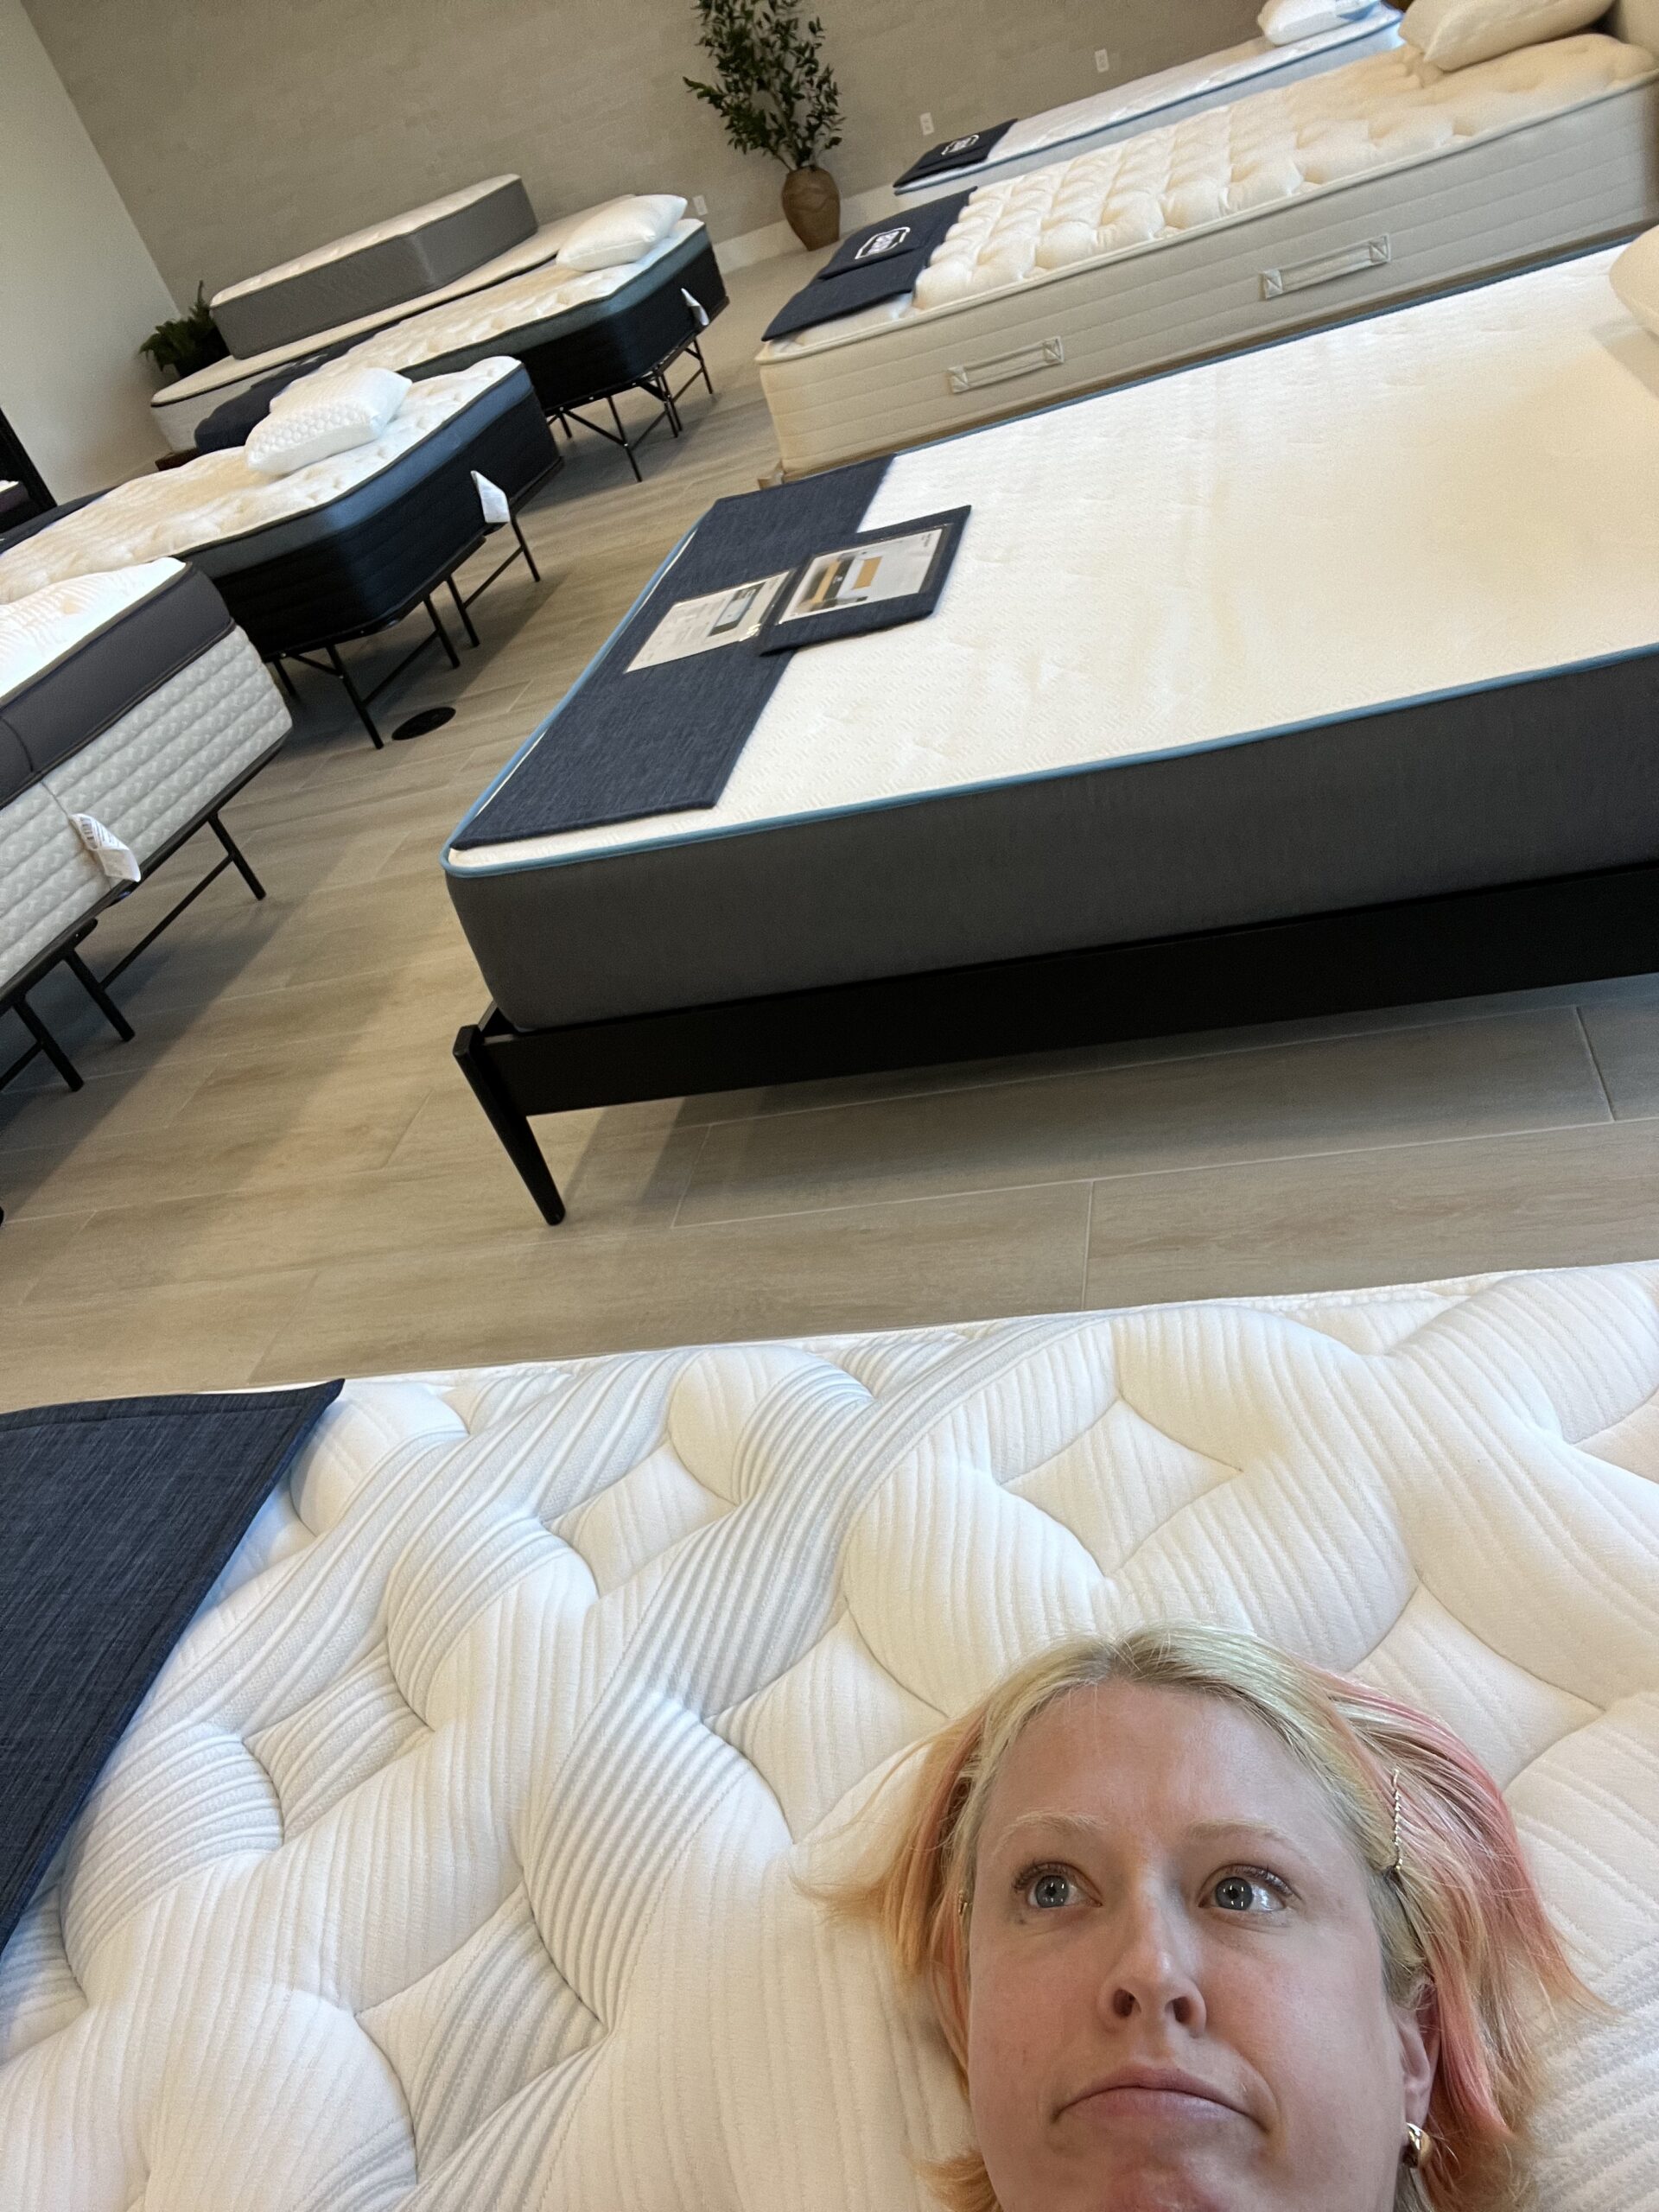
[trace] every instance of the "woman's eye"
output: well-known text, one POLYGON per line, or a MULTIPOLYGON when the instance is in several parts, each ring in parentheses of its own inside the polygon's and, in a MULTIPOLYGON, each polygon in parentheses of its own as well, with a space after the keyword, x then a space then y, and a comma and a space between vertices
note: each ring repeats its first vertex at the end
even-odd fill
POLYGON ((1237 1872, 1222 1876, 1214 1885, 1210 1894, 1214 1904, 1224 1910, 1236 1914, 1272 1913, 1284 1910, 1286 1896, 1283 1887, 1274 1878, 1261 1873, 1237 1872))
POLYGON ((1074 1902, 1078 1893, 1072 1878, 1060 1869, 1039 1870, 1025 1878, 1022 1885, 1026 1903, 1036 1910, 1047 1910, 1062 1908, 1074 1902))

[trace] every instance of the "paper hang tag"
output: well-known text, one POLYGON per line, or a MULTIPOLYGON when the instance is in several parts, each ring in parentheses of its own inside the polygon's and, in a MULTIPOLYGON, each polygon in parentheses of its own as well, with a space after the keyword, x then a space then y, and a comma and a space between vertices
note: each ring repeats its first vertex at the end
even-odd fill
POLYGON ((486 524, 493 528, 507 524, 512 519, 512 511, 507 497, 499 486, 479 472, 474 469, 472 476, 479 494, 483 518, 486 524))
POLYGON ((710 317, 700 301, 685 288, 682 287, 682 298, 690 308, 700 329, 709 327, 710 317))
POLYGON ((93 816, 85 813, 71 814, 70 820, 90 855, 95 859, 109 881, 135 884, 142 880, 142 865, 133 850, 93 816))

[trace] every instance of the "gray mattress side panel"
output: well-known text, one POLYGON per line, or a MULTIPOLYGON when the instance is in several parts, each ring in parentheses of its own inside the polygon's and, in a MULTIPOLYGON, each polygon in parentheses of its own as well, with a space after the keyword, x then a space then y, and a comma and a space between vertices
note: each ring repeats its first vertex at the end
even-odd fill
POLYGON ((761 364, 785 473, 794 474, 946 435, 1202 359, 1235 351, 1594 245, 1659 221, 1659 79, 1435 159, 1333 188, 1147 251, 843 344, 761 364), (1045 342, 1058 340, 1064 359, 1044 359, 1045 342))
POLYGON ((517 356, 543 343, 572 336, 584 329, 616 320, 665 285, 677 286, 709 245, 707 232, 701 226, 684 241, 607 297, 581 303, 554 316, 516 327, 493 337, 410 366, 404 372, 416 380, 460 371, 484 359, 502 355, 517 356))
POLYGON ((523 182, 516 178, 444 217, 232 297, 213 308, 214 320, 233 354, 248 359, 398 304, 451 283, 533 234, 537 221, 523 182))
POLYGON ((111 887, 55 799, 43 785, 36 783, 0 806, 0 995, 70 930, 107 901, 111 887))
POLYGON ((233 537, 217 540, 181 556, 210 577, 230 575, 288 553, 316 547, 365 524, 444 463, 464 453, 483 429, 517 407, 530 407, 541 420, 541 411, 524 372, 520 367, 486 390, 378 474, 323 505, 270 523, 233 537))
POLYGON ((740 834, 493 874, 449 874, 452 899, 497 1004, 519 1027, 537 1027, 1112 943, 1126 943, 1645 861, 1659 856, 1659 759, 1649 737, 1659 707, 1659 652, 1186 753, 1166 754, 740 834))
POLYGON ((126 608, 0 703, 0 804, 15 795, 23 782, 43 775, 89 743, 232 627, 229 612, 214 586, 200 572, 188 567, 157 590, 126 608))

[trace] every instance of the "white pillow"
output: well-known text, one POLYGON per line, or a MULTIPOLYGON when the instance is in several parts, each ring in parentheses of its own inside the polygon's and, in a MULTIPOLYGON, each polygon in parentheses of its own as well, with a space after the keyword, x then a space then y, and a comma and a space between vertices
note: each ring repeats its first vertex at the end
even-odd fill
POLYGON ((1606 12, 1605 0, 1412 0, 1402 22, 1403 38, 1440 70, 1453 71, 1531 45, 1579 31, 1606 12))
POLYGON ((1659 337, 1659 229, 1649 229, 1628 245, 1613 264, 1609 276, 1614 293, 1630 313, 1650 332, 1659 337))
POLYGON ((1277 45, 1287 45, 1332 30, 1369 12, 1374 0, 1267 0, 1257 19, 1260 29, 1268 41, 1277 45))
POLYGON ((594 271, 636 261, 669 233, 685 213, 686 200, 674 194, 627 196, 603 206, 578 222, 557 251, 559 267, 579 272, 594 271))
POLYGON ((243 450, 249 468, 270 477, 285 476, 315 462, 371 442, 383 434, 411 388, 410 379, 385 368, 329 364, 312 375, 297 380, 276 395, 264 420, 255 427, 243 450))

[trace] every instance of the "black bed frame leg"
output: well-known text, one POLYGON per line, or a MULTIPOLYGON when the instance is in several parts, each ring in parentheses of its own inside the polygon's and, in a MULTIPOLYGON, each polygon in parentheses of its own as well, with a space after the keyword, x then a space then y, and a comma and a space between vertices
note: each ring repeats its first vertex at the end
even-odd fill
POLYGON ((549 1226, 556 1226, 565 1219, 565 1206, 527 1117, 509 1096, 491 1058, 480 1028, 470 1024, 459 1032, 454 1049, 455 1058, 503 1147, 549 1226))
POLYGON ((25 997, 19 995, 11 1002, 40 1051, 56 1071, 69 1090, 77 1091, 84 1087, 84 1079, 45 1025, 35 1014, 25 997))
POLYGON ((476 649, 480 642, 465 600, 458 588, 454 576, 452 575, 444 580, 468 641, 476 649))
POLYGON ((614 394, 607 394, 607 400, 615 427, 615 441, 622 448, 632 469, 637 482, 643 482, 643 477, 633 447, 629 439, 620 416, 614 394))
POLYGON ((337 645, 330 642, 326 648, 333 671, 344 687, 353 706, 377 749, 383 749, 384 741, 366 703, 359 690, 340 654, 337 645))
POLYGON ((265 887, 253 870, 236 842, 224 826, 218 812, 207 817, 207 823, 231 863, 241 876, 255 900, 263 900, 266 896, 265 887))
POLYGON ((423 602, 436 636, 442 645, 453 669, 459 671, 461 665, 460 657, 440 615, 434 598, 429 593, 423 602))
POLYGON ((133 1041, 136 1033, 99 981, 77 951, 71 950, 65 955, 65 963, 122 1041, 133 1041))
POLYGON ((511 518, 511 525, 514 532, 522 556, 533 580, 538 583, 542 579, 540 571, 536 563, 516 512, 511 518))
POLYGON ((298 700, 297 688, 283 659, 280 656, 272 660, 270 664, 282 688, 289 698, 298 700))

